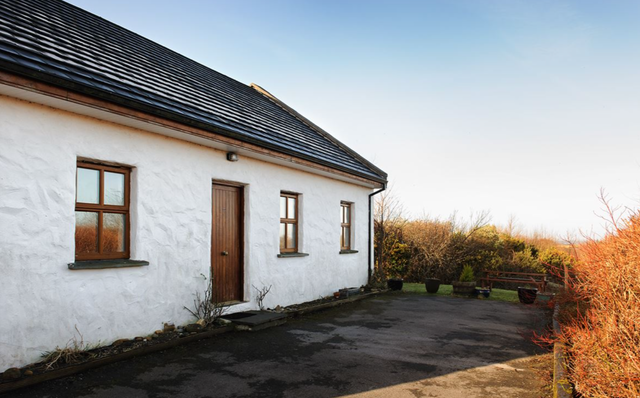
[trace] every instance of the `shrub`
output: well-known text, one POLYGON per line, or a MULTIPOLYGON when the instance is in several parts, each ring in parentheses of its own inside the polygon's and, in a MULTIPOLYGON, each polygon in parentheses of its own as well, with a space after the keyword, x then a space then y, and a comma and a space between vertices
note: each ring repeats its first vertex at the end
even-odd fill
POLYGON ((473 282, 475 281, 475 277, 473 269, 470 265, 465 265, 463 268, 462 272, 459 279, 460 282, 473 282))
MULTIPOLYGON (((196 318, 196 320, 202 320, 205 327, 214 323, 218 318, 222 316, 227 309, 229 305, 219 301, 214 292, 213 285, 216 281, 210 282, 205 275, 201 274, 201 275, 207 283, 207 286, 204 292, 204 296, 202 296, 198 290, 195 294, 195 297, 192 308, 184 306, 183 308, 196 318)), ((262 298, 268 293, 268 289, 262 298)))
POLYGON ((574 316, 564 322, 561 335, 556 337, 567 345, 570 375, 578 391, 586 397, 640 397, 640 214, 635 212, 618 224, 612 214, 612 231, 603 239, 598 241, 591 239, 580 246, 581 259, 574 264, 569 293, 573 295, 573 304, 564 308, 572 310, 574 316))
MULTIPOLYGON (((548 272, 540 253, 557 248, 559 244, 549 237, 537 235, 529 237, 521 235, 514 236, 488 223, 489 217, 487 213, 478 213, 466 221, 459 220, 455 214, 445 220, 426 217, 416 220, 408 220, 401 216, 401 207, 393 197, 387 196, 376 203, 374 239, 375 261, 374 273, 370 282, 383 282, 390 277, 403 277, 406 282, 423 282, 427 278, 438 278, 444 283, 449 283, 458 279, 464 264, 470 265, 475 271, 488 270, 519 271, 524 272, 548 272)), ((550 254, 545 258, 554 265, 565 261, 550 254)))
POLYGON ((565 270, 570 271, 572 270, 575 263, 575 258, 566 252, 556 248, 548 248, 539 253, 539 260, 545 270, 545 272, 551 275, 564 275, 565 270))
POLYGON ((514 253, 513 256, 512 270, 517 271, 524 272, 541 273, 545 273, 545 269, 538 259, 534 250, 528 245, 523 251, 514 253))
POLYGON ((451 223, 442 221, 425 219, 408 222, 404 227, 404 238, 410 248, 410 257, 406 275, 407 279, 417 282, 423 282, 425 278, 432 277, 438 278, 442 280, 450 280, 458 275, 459 272, 452 273, 451 267, 450 250, 452 230, 451 223))

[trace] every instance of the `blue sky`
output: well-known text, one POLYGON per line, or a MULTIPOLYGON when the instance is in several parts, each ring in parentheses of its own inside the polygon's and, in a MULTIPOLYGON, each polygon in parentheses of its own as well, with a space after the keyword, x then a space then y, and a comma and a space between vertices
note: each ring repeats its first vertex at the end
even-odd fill
POLYGON ((256 82, 389 173, 395 195, 403 202, 408 216, 447 217, 455 211, 462 217, 473 211, 490 210, 495 224, 504 224, 513 215, 524 231, 542 230, 559 235, 602 230, 597 193, 604 187, 615 204, 637 208, 640 201, 640 23, 640 1, 426 0, 422 1, 330 0, 121 1, 70 0, 75 4, 247 84, 256 82))

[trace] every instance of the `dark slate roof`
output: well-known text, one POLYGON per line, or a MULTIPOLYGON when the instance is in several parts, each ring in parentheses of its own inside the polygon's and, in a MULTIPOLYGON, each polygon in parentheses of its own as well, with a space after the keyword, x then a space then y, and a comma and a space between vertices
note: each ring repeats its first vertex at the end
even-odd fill
POLYGON ((0 69, 156 115, 310 161, 374 181, 385 183, 387 175, 356 153, 301 117, 256 90, 117 25, 60 0, 0 0, 0 69))

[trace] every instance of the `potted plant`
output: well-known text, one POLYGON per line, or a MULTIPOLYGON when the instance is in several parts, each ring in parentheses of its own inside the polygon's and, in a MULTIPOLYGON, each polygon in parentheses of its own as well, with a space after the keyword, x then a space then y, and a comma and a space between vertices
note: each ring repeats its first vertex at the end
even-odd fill
POLYGON ((538 290, 537 288, 525 287, 518 287, 518 297, 520 302, 524 304, 532 304, 535 302, 537 295, 538 290))
POLYGON ((427 292, 430 293, 437 293, 441 282, 440 279, 436 278, 426 278, 425 283, 425 287, 427 292))
POLYGON ((389 289, 397 291, 402 290, 403 284, 403 279, 401 278, 395 277, 397 278, 391 278, 387 280, 387 285, 389 289))
POLYGON ((474 293, 476 285, 475 274, 474 276, 473 268, 469 265, 465 265, 460 276, 459 281, 452 281, 453 290, 453 294, 468 296, 472 295, 474 293))

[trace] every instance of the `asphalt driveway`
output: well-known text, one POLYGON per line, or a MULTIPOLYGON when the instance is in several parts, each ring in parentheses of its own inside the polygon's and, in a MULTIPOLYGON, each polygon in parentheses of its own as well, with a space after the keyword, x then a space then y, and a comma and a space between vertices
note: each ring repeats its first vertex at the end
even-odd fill
POLYGON ((286 325, 260 331, 231 333, 110 365, 67 378, 8 393, 7 397, 319 397, 357 396, 374 397, 539 397, 540 380, 529 365, 531 356, 541 351, 524 336, 544 326, 544 312, 536 307, 493 301, 399 294, 392 294, 362 301, 289 321, 286 325))

